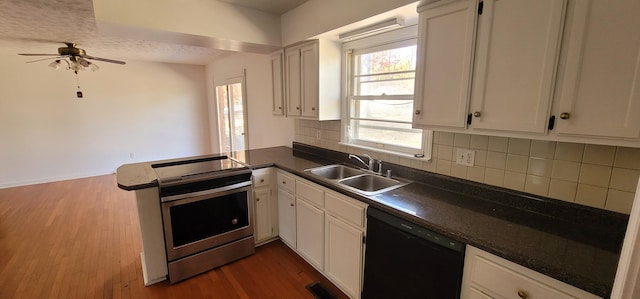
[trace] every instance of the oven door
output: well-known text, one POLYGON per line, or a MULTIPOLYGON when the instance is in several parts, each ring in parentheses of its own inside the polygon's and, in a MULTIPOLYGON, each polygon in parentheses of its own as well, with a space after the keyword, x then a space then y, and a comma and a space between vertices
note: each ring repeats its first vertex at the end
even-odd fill
POLYGON ((214 192, 200 195, 161 203, 168 262, 222 245, 252 235, 253 231, 251 216, 253 211, 250 202, 250 187, 245 187, 230 190, 214 192))

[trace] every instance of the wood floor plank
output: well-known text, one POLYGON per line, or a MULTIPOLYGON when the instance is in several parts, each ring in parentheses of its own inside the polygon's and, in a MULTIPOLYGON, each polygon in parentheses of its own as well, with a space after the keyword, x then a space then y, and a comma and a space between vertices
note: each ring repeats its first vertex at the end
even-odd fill
POLYGON ((340 298, 348 298, 312 267, 279 240, 258 247, 254 255, 172 285, 165 281, 148 287, 144 286, 140 259, 141 245, 135 194, 117 188, 114 174, 87 178, 11 188, 0 189, 0 298, 223 298, 314 298, 304 287, 315 281, 319 281, 340 298))

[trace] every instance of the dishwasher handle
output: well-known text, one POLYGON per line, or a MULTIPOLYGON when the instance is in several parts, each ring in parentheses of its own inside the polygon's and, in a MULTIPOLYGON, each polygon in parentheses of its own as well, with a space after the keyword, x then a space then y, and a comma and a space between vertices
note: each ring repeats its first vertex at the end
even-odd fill
POLYGON ((465 243, 460 242, 440 234, 432 231, 412 222, 400 218, 370 207, 367 210, 367 217, 374 218, 402 231, 424 240, 461 253, 465 252, 465 243))

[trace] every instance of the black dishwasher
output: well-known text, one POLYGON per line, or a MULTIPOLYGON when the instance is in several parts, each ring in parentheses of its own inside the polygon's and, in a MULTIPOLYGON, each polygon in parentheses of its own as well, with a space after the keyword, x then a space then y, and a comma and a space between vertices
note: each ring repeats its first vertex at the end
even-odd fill
POLYGON ((459 298, 463 269, 465 244, 435 233, 417 225, 371 207, 367 210, 367 230, 363 289, 362 298, 416 298, 451 299, 459 298))

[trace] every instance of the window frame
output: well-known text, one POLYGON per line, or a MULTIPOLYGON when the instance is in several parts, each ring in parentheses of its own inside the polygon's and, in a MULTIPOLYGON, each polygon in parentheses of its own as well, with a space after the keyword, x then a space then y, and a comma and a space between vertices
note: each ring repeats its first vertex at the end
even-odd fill
MULTIPOLYGON (((341 131, 341 145, 377 152, 385 153, 396 156, 405 157, 427 161, 431 159, 432 141, 432 131, 428 130, 422 130, 422 149, 413 149, 388 143, 371 142, 364 140, 351 138, 351 119, 352 98, 370 98, 373 96, 352 96, 354 86, 353 68, 355 63, 353 57, 354 53, 361 54, 365 54, 393 48, 398 48, 409 45, 417 45, 417 26, 410 26, 404 28, 368 37, 353 41, 343 43, 342 67, 343 73, 343 88, 342 93, 343 97, 341 131)), ((401 100, 409 99, 414 100, 415 90, 413 95, 394 95, 385 97, 401 100)))

